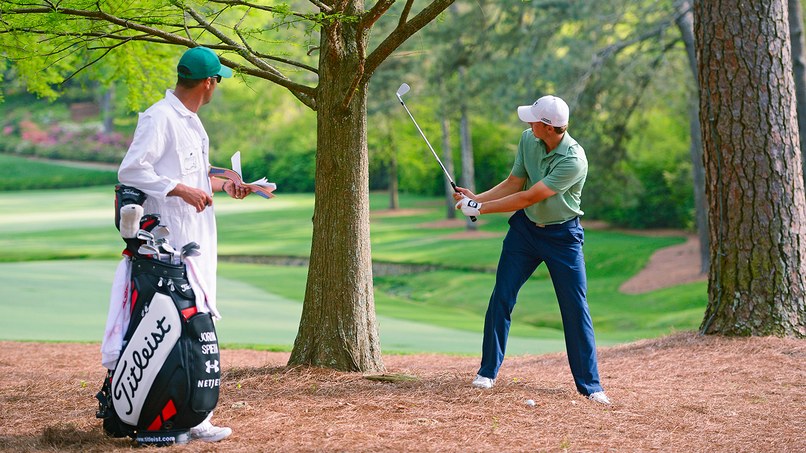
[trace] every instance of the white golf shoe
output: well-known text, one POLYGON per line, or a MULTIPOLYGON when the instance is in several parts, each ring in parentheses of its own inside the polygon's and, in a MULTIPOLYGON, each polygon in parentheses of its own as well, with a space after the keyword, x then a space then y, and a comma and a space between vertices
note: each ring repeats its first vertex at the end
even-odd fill
POLYGON ((605 391, 598 391, 600 392, 595 392, 587 396, 587 398, 598 403, 606 405, 611 405, 612 403, 611 402, 604 392, 605 391))
POLYGON ((490 378, 485 377, 480 375, 476 375, 471 385, 474 387, 484 389, 489 389, 493 387, 495 380, 490 378))
POLYGON ((190 436, 192 440, 199 440, 207 442, 218 442, 230 436, 232 432, 231 428, 227 427, 216 427, 208 420, 207 420, 190 430, 190 436))

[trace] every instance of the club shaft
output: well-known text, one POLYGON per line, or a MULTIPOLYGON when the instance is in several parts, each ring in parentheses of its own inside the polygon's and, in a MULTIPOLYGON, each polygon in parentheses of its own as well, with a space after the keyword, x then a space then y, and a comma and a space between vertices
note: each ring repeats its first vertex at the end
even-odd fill
MULTIPOLYGON (((401 96, 397 94, 398 99, 412 120, 420 134, 424 139, 433 155, 439 164, 454 191, 458 193, 459 192, 455 183, 439 157, 435 151, 425 135, 419 126, 414 117, 410 111, 407 107, 401 96)), ((474 216, 470 216, 471 222, 476 222, 477 218, 474 216)))
POLYGON ((427 144, 430 150, 439 164, 445 175, 449 181, 452 187, 456 190, 456 185, 454 181, 447 170, 430 143, 425 135, 419 126, 412 114, 407 107, 400 97, 399 98, 401 103, 414 123, 417 129, 427 144))

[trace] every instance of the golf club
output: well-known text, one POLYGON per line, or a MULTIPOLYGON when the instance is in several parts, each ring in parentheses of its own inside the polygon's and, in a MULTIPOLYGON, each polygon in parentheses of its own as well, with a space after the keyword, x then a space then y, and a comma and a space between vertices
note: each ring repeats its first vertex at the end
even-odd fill
MULTIPOLYGON (((403 101, 402 96, 410 91, 410 87, 407 83, 403 83, 396 92, 396 96, 414 123, 417 129, 427 144, 433 155, 436 159, 455 192, 458 192, 457 187, 453 179, 450 175, 430 143, 413 116, 403 101)), ((474 216, 470 216, 471 221, 475 222, 478 219, 474 216)))
POLYGON ((153 245, 147 244, 142 244, 138 250, 139 255, 152 255, 159 256, 159 250, 155 247, 153 245))

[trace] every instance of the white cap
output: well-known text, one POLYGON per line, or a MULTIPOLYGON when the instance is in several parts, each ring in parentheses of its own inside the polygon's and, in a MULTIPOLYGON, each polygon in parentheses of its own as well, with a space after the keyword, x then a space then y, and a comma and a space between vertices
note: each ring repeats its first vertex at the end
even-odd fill
POLYGON ((547 95, 536 100, 532 105, 522 106, 518 106, 518 115, 521 120, 528 123, 541 122, 556 127, 567 126, 569 118, 569 107, 561 98, 551 95, 547 95))

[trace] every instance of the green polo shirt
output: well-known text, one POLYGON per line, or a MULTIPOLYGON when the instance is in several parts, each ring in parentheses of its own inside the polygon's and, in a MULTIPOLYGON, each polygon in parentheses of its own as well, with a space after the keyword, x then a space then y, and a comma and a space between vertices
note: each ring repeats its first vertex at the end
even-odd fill
POLYGON ((584 214, 580 207, 582 190, 587 176, 588 165, 584 149, 566 132, 563 138, 556 148, 546 154, 546 144, 534 136, 530 128, 523 132, 518 147, 518 151, 512 171, 512 175, 526 178, 525 189, 530 188, 540 180, 557 194, 525 208, 525 212, 532 221, 539 224, 558 224, 584 214))

